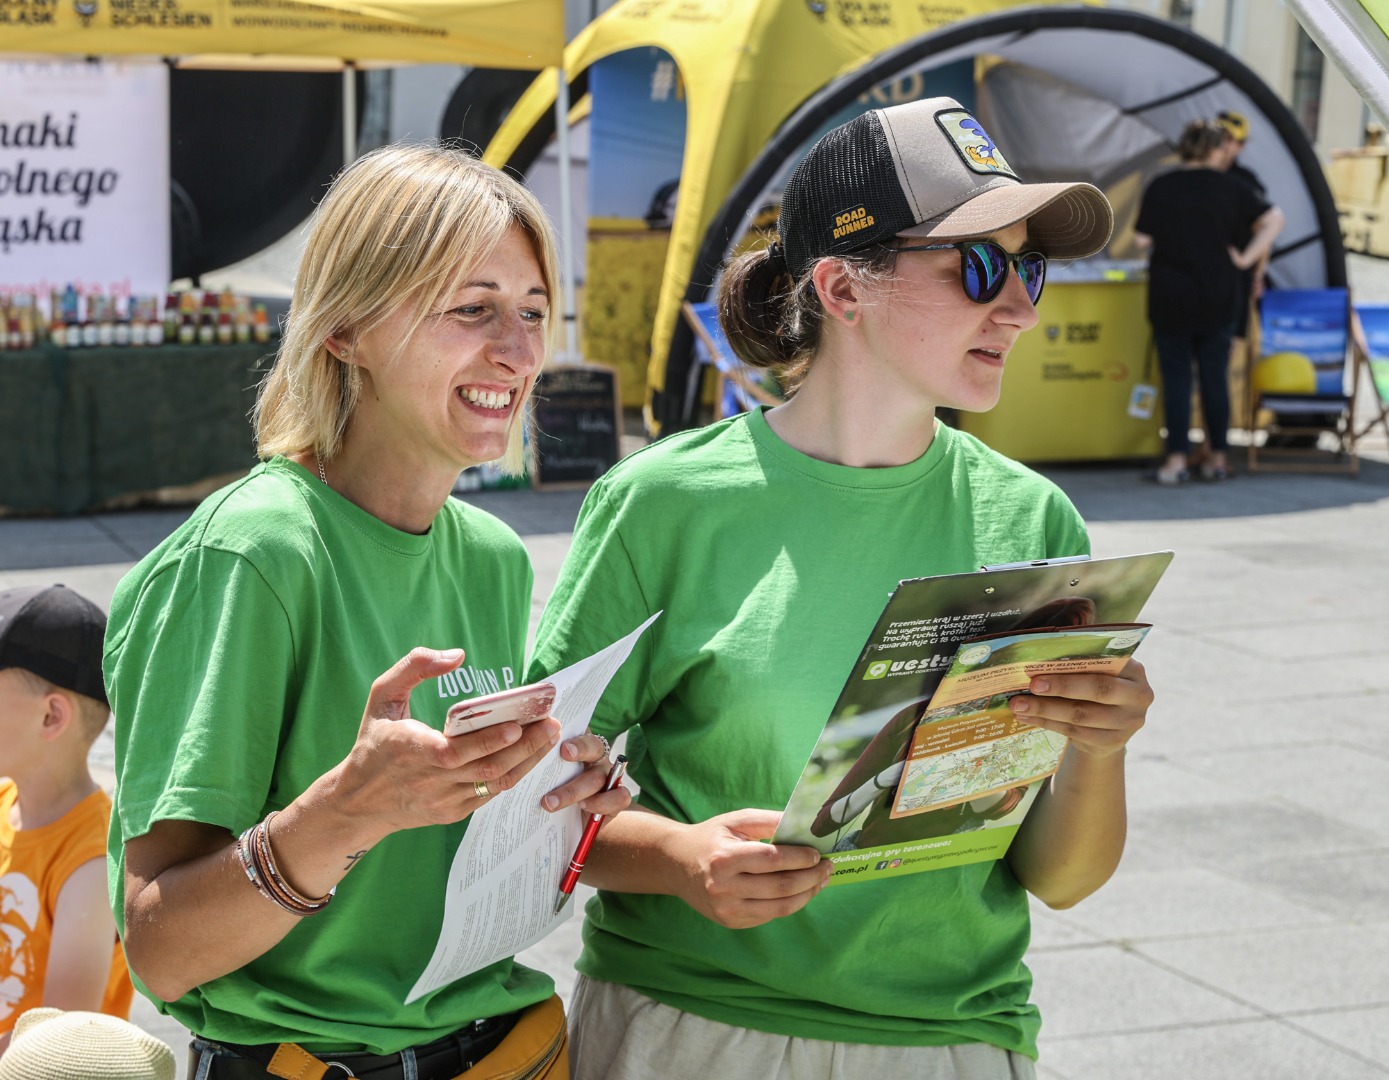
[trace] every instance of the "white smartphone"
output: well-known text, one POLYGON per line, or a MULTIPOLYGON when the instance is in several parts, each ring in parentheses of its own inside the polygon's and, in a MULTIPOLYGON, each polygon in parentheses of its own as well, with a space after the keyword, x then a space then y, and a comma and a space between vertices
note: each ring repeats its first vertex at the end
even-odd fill
POLYGON ((455 736, 507 721, 513 721, 525 725, 549 716, 556 696, 556 687, 548 681, 501 691, 460 702, 452 706, 447 712, 444 730, 445 736, 455 736))

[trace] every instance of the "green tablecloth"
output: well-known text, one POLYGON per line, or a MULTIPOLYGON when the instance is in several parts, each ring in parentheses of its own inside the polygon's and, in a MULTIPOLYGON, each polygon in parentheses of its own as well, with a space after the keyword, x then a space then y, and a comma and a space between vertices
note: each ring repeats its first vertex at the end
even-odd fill
POLYGON ((70 514, 96 508, 122 496, 186 485, 255 464, 250 417, 257 383, 273 357, 273 345, 162 346, 154 347, 60 349, 53 347, 0 353, 0 506, 16 510, 70 514))

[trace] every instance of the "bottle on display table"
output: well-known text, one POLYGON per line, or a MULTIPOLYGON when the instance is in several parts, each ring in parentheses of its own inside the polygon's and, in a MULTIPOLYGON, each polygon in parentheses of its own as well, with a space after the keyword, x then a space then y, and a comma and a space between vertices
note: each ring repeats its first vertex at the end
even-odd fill
POLYGON ((128 344, 132 346, 143 346, 147 343, 146 325, 147 319, 145 298, 133 295, 127 299, 125 319, 128 329, 128 344))
POLYGON ((237 296, 233 321, 234 327, 234 340, 240 344, 251 343, 253 330, 251 305, 248 296, 237 296))
POLYGON ((140 305, 143 325, 141 335, 140 343, 150 346, 162 345, 166 338, 165 323, 160 317, 158 307, 159 301, 157 296, 150 296, 143 299, 140 305))
POLYGON ((206 345, 214 343, 216 339, 217 305, 215 294, 209 291, 204 294, 201 310, 201 314, 197 326, 197 343, 206 345))
POLYGON ((177 339, 180 344, 195 344, 197 337, 197 328, 198 316, 196 296, 191 292, 183 292, 179 298, 179 324, 177 334, 177 339))
POLYGON ((177 340, 180 322, 180 315, 179 298, 174 292, 168 292, 166 296, 163 311, 163 340, 172 341, 177 340))
POLYGON ((85 316, 80 325, 81 342, 84 348, 97 346, 100 341, 100 330, 99 323, 102 316, 101 299, 100 294, 92 293, 85 300, 85 316))
POLYGON ((65 322, 70 325, 81 322, 81 298, 74 285, 69 283, 63 291, 61 301, 61 309, 65 322))
POLYGON ((263 304, 256 304, 253 309, 252 320, 252 336, 255 343, 260 344, 267 344, 270 338, 270 328, 268 314, 263 304))
POLYGON ((114 336, 114 323, 110 306, 112 301, 100 293, 94 293, 88 299, 88 307, 86 324, 95 327, 95 339, 89 341, 84 326, 84 345, 91 344, 102 346, 109 346, 113 344, 114 336))

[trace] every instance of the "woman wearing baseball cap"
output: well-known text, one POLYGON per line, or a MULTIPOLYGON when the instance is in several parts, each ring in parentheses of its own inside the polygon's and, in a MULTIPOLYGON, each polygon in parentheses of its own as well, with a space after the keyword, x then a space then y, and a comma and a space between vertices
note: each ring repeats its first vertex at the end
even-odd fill
POLYGON ((1103 194, 1087 184, 1022 184, 979 123, 953 99, 937 98, 870 112, 828 133, 810 149, 786 187, 774 246, 736 259, 722 276, 721 323, 743 361, 778 372, 793 390, 785 404, 670 437, 626 458, 587 495, 570 554, 540 625, 531 675, 554 671, 605 642, 640 613, 665 611, 609 687, 593 723, 609 739, 625 731, 641 807, 604 827, 585 874, 600 891, 589 907, 571 1030, 577 1080, 645 1078, 1032 1077, 1039 1023, 1022 957, 1029 937, 1028 894, 1065 908, 1100 887, 1115 869, 1124 843, 1123 746, 1143 722, 1152 694, 1138 663, 1103 688, 1089 675, 1057 679, 1016 706, 1029 721, 1072 736, 1065 763, 1032 810, 1006 859, 821 892, 832 868, 813 848, 766 844, 888 592, 903 578, 973 571, 982 565, 1086 554, 1090 543, 1078 513, 1055 485, 936 420, 937 409, 989 410, 996 402, 1011 348, 1035 322, 1049 259, 1091 255, 1106 244, 1113 216, 1103 194))

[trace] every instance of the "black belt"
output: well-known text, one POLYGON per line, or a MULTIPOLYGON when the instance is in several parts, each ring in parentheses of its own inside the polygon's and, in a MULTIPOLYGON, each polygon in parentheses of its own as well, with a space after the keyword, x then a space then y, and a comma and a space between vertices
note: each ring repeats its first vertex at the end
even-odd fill
MULTIPOLYGON (((496 1048, 516 1024, 522 1013, 518 1011, 475 1022, 432 1042, 413 1048, 419 1080, 452 1080, 496 1048)), ((208 1077, 218 1080, 260 1080, 273 1075, 266 1069, 280 1044, 250 1046, 202 1040, 215 1054, 208 1077)), ((338 1080, 349 1076, 373 1080, 403 1080, 405 1075, 403 1053, 380 1055, 361 1052, 323 1052, 314 1055, 331 1067, 324 1080, 338 1080)), ((196 1043, 191 1050, 189 1076, 196 1076, 201 1052, 196 1043)))

